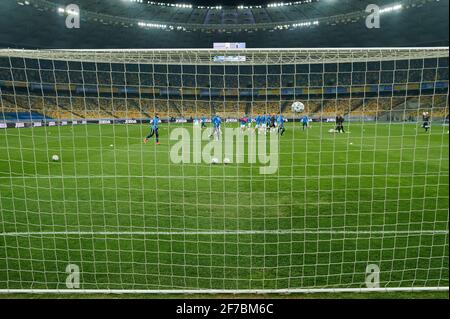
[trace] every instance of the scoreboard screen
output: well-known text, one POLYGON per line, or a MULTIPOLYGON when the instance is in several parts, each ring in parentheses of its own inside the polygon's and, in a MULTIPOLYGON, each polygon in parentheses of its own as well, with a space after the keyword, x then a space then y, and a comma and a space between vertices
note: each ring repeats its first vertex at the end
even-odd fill
MULTIPOLYGON (((231 50, 246 49, 246 43, 214 43, 214 49, 221 50, 231 50)), ((235 55, 222 55, 220 56, 215 56, 213 60, 215 62, 243 62, 247 61, 245 56, 235 55)))
POLYGON ((214 62, 244 62, 246 61, 246 57, 244 56, 215 56, 214 58, 214 62))
POLYGON ((233 49, 245 49, 246 47, 246 43, 227 43, 217 42, 219 43, 214 43, 214 49, 222 50, 233 49))

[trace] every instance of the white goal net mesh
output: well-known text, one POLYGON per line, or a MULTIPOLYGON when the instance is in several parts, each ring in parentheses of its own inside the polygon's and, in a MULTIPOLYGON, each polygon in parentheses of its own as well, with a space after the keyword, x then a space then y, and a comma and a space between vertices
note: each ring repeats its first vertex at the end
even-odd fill
POLYGON ((48 50, 44 51, 0 50, 0 292, 65 291, 225 292, 278 291, 294 292, 357 289, 448 289, 448 186, 449 182, 448 113, 448 48, 410 49, 239 50, 227 51, 199 50, 48 50), (301 102, 296 110, 290 106, 295 102, 301 102))

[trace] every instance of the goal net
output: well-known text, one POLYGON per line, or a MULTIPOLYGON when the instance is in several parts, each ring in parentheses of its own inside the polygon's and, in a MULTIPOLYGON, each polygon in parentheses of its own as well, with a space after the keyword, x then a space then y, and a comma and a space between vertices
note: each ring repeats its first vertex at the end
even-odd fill
POLYGON ((370 49, 182 50, 0 50, 0 292, 60 292, 229 293, 344 291, 448 290, 449 206, 448 48, 376 48, 370 49))

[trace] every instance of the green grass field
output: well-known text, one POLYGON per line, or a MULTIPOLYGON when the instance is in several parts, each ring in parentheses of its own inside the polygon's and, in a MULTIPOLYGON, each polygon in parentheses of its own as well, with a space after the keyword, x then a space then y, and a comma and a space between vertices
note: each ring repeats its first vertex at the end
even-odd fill
POLYGON ((0 289, 66 289, 67 264, 77 264, 81 271, 81 289, 286 289, 309 288, 365 288, 366 265, 373 264, 380 266, 381 287, 448 287, 448 222, 449 146, 448 127, 435 125, 429 134, 412 124, 347 124, 350 134, 329 134, 332 124, 316 124, 308 132, 289 124, 280 144, 280 167, 275 175, 259 175, 259 164, 210 165, 206 164, 172 164, 169 154, 174 141, 168 141, 169 130, 179 126, 166 124, 161 126, 162 145, 143 144, 142 139, 147 133, 147 126, 134 125, 57 127, 0 130, 0 289), (53 154, 61 156, 61 162, 50 162, 53 154))

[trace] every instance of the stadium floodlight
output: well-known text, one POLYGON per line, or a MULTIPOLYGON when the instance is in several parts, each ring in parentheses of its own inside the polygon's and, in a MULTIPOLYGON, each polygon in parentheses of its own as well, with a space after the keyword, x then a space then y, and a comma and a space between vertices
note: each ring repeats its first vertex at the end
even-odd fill
POLYGON ((61 7, 60 6, 57 10, 58 13, 62 15, 64 14, 68 14, 76 16, 80 15, 79 14, 79 12, 73 9, 68 9, 61 7))
MULTIPOLYGON (((278 7, 298 5, 302 4, 311 3, 315 1, 320 1, 318 0, 304 0, 302 1, 273 3, 265 5, 266 6, 260 5, 239 5, 235 8, 240 10, 245 9, 261 9, 265 7, 268 8, 273 8, 278 7)), ((189 8, 217 10, 220 10, 224 7, 220 6, 207 6, 201 5, 195 6, 191 4, 175 3, 158 2, 150 1, 146 1, 147 4, 157 6, 171 7, 180 8, 189 8)), ((145 0, 124 0, 131 2, 143 3, 145 0)))
POLYGON ((293 24, 292 27, 296 28, 301 27, 313 26, 317 26, 319 25, 319 21, 315 20, 317 21, 300 22, 300 23, 293 24))
POLYGON ((61 294, 142 293, 146 294, 267 293, 449 291, 449 247, 448 48, 392 48, 256 49, 220 50, 205 49, 127 50, 0 50, 0 293, 52 293, 61 294), (251 162, 246 156, 254 145, 266 149, 267 143, 250 143, 265 136, 277 138, 278 169, 274 174, 260 175, 262 162, 251 162), (236 152, 206 156, 196 163, 193 157, 216 148, 221 127, 236 152), (155 132, 154 124, 161 125, 161 145, 142 143, 149 131, 155 132), (205 127, 187 125, 187 119, 206 116, 205 127), (273 128, 271 114, 283 115, 277 119, 277 128, 286 127, 285 135, 273 128), (209 119, 223 117, 223 126, 212 129, 209 119), (177 136, 191 137, 189 147, 176 141, 177 136), (192 161, 175 162, 171 156, 182 154, 192 161), (424 116, 428 124, 422 126, 424 116))
MULTIPOLYGON (((169 27, 168 26, 164 24, 150 23, 143 22, 139 22, 138 25, 139 27, 153 29, 165 29, 169 27)), ((174 28, 171 25, 169 28, 172 29, 174 28)))

